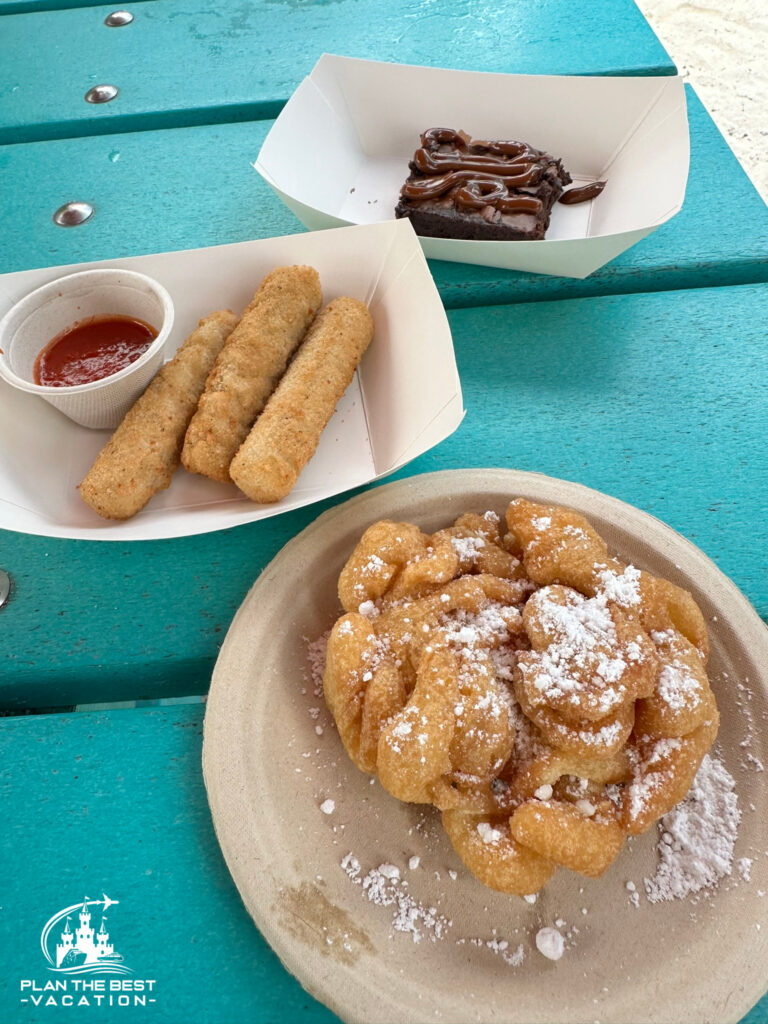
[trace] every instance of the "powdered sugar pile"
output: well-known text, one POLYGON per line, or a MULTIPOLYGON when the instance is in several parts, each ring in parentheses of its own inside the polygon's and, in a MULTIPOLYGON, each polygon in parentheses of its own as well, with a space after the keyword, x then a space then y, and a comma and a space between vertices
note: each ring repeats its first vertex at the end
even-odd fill
POLYGON ((682 898, 714 885, 723 877, 730 874, 733 864, 734 846, 741 817, 733 778, 723 764, 708 754, 704 758, 690 791, 684 800, 661 819, 662 839, 658 848, 660 862, 653 877, 645 879, 646 894, 651 903, 682 898))
POLYGON ((419 943, 425 936, 433 942, 444 937, 452 922, 440 915, 435 907, 427 907, 417 902, 407 891, 408 882, 400 878, 400 870, 395 864, 383 864, 371 870, 361 879, 362 870, 358 859, 350 852, 341 860, 341 866, 350 879, 361 886, 368 900, 379 906, 393 908, 393 928, 397 932, 410 934, 414 943, 419 943))

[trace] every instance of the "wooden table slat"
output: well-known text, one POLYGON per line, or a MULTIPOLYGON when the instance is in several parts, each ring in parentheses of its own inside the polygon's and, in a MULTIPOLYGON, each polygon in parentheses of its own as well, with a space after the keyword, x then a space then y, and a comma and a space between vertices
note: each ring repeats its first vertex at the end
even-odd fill
POLYGON ((673 64, 632 0, 596 0, 575 12, 569 0, 517 0, 513 12, 502 4, 495 10, 481 0, 436 0, 425 10, 408 0, 338 0, 334 3, 262 0, 244 0, 236 5, 210 3, 206 0, 166 0, 124 5, 136 15, 132 25, 115 30, 105 27, 102 20, 115 7, 93 7, 6 16, 2 23, 4 60, 0 66, 0 142, 9 143, 268 117, 273 117, 323 52, 405 63, 425 63, 500 72, 572 74, 675 74, 673 64), (117 85, 121 94, 110 103, 95 107, 82 99, 89 88, 102 82, 117 85), (29 40, 44 60, 29 60, 29 40))
MULTIPOLYGON (((0 1019, 10 1021, 72 1021, 73 1008, 49 1006, 37 1011, 19 1004, 21 978, 46 980, 45 962, 40 951, 40 932, 50 914, 89 895, 100 899, 103 891, 121 903, 110 911, 109 928, 117 947, 139 978, 155 979, 156 1003, 146 1009, 120 1011, 135 1018, 140 1012, 156 1023, 248 1021, 259 1024, 301 1020, 305 1024, 331 1024, 338 1019, 309 996, 283 968, 252 923, 229 876, 215 838, 206 799, 200 764, 203 708, 199 705, 162 709, 36 716, 0 720, 0 745, 4 754, 2 797, 7 825, 0 834, 0 852, 6 875, 14 881, 4 894, 3 911, 12 933, 6 947, 14 953, 0 979, 0 1019)), ((741 1024, 763 1024, 768 1018, 768 997, 761 999, 741 1024)), ((98 1012, 81 1007, 77 1015, 98 1012)))
MULTIPOLYGON (((768 463, 765 444, 768 284, 454 310, 449 313, 468 416, 455 434, 399 474, 474 466, 508 466, 576 481, 616 496, 659 517, 703 549, 768 618, 768 579, 757 555, 768 550, 768 463)), ((215 656, 233 614, 260 570, 286 542, 334 500, 263 521, 200 537, 128 544, 64 541, 0 532, 0 564, 13 578, 15 592, 0 617, 4 663, 0 681, 1 707, 59 707, 81 703, 206 692, 215 656)))

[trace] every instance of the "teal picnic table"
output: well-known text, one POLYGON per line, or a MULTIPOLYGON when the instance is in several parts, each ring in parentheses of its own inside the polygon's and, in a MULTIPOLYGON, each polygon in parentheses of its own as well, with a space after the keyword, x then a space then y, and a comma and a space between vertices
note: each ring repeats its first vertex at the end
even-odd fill
MULTIPOLYGON (((285 972, 250 920, 228 875, 211 824, 200 769, 203 696, 227 627, 252 582, 277 551, 336 499, 263 521, 197 537, 129 543, 97 543, 0 532, 0 566, 11 576, 11 598, 0 612, 0 732, 4 809, 0 1021, 71 1020, 71 1008, 35 1007, 20 982, 40 975, 40 933, 49 909, 92 890, 122 895, 143 912, 124 925, 121 937, 158 991, 143 1020, 220 1024, 234 1020, 323 1022, 336 1019, 285 972)), ((0 0, 0 154, 1 272, 260 238, 303 230, 250 166, 276 114, 322 52, 392 61, 504 72, 628 75, 675 75, 671 61, 631 0, 599 0, 577 7, 565 0, 346 0, 251 0, 215 5, 198 0, 156 0, 127 4, 121 26, 104 24, 116 8, 92 6, 88 0, 0 0), (56 208, 73 199, 89 202, 96 212, 81 226, 64 230, 51 219, 56 208), (85 92, 104 83, 117 87, 117 97, 103 105, 84 102, 85 92)), ((692 89, 687 88, 692 168, 683 211, 660 229, 583 282, 436 262, 431 265, 453 332, 467 415, 457 433, 398 474, 474 466, 509 466, 582 482, 660 517, 708 554, 768 620, 766 425, 768 286, 768 212, 692 89)), ((768 1022, 768 998, 743 1019, 752 1024, 768 1022)))

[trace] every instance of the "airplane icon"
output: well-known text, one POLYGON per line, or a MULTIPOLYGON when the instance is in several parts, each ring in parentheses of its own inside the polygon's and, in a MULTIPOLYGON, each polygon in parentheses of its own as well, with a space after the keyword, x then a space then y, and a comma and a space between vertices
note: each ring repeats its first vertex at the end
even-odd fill
POLYGON ((120 901, 113 900, 108 897, 106 893, 103 893, 104 900, 103 901, 103 912, 106 912, 109 906, 118 904, 120 901))

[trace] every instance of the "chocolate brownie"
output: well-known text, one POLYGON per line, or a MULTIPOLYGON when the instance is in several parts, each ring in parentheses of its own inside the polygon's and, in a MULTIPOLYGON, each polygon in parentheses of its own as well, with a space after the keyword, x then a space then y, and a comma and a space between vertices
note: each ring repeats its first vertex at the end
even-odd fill
POLYGON ((552 207, 572 179, 559 159, 522 142, 473 140, 465 132, 433 127, 421 135, 421 145, 408 165, 411 172, 403 187, 395 212, 397 217, 409 217, 416 233, 422 236, 487 240, 525 240, 542 239, 549 224, 552 207))

